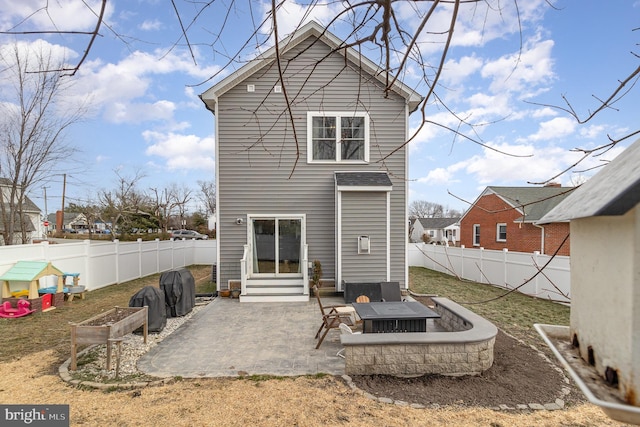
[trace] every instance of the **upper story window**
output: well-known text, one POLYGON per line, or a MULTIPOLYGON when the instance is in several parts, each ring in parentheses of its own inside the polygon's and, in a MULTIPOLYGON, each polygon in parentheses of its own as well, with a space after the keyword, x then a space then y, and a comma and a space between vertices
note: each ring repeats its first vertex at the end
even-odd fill
POLYGON ((507 225, 504 223, 498 223, 496 227, 496 241, 501 242, 506 242, 507 238, 507 225))
POLYGON ((309 112, 307 116, 307 144, 308 162, 345 162, 360 163, 369 161, 369 117, 367 113, 356 113, 352 112, 338 113, 331 113, 309 112))
POLYGON ((476 246, 480 246, 480 225, 478 224, 474 224, 473 227, 473 245, 476 246))

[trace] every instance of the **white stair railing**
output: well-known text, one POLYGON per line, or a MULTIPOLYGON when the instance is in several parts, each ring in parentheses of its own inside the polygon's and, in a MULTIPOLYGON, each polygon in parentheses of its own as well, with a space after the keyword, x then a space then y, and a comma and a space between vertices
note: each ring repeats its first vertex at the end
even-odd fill
POLYGON ((249 245, 243 245, 243 255, 241 261, 240 260, 241 266, 241 295, 246 295, 247 286, 248 267, 252 261, 251 258, 251 252, 249 249, 249 245))
POLYGON ((301 265, 303 274, 303 295, 309 295, 309 279, 308 256, 308 246, 305 244, 303 247, 303 257, 301 265))

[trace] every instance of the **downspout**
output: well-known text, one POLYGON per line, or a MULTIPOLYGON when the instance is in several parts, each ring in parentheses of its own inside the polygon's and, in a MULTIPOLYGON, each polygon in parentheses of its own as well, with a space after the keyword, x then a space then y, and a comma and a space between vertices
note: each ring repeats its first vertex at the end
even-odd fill
POLYGON ((540 254, 545 254, 545 249, 544 251, 545 245, 545 230, 544 226, 540 226, 535 223, 531 223, 536 227, 537 227, 541 229, 541 243, 540 254))

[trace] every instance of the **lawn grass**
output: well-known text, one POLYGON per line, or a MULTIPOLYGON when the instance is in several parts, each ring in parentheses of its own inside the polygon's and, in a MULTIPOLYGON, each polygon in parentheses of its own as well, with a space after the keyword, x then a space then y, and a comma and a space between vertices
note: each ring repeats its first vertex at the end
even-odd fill
POLYGON ((565 305, 531 297, 517 292, 512 292, 490 285, 467 281, 462 281, 453 276, 420 267, 410 267, 410 289, 414 292, 420 294, 433 294, 450 299, 492 322, 499 328, 512 335, 542 350, 548 348, 533 327, 533 323, 543 323, 559 325, 569 325, 570 308, 565 305))
MULTIPOLYGON (((160 273, 120 284, 109 286, 86 293, 85 300, 76 298, 71 302, 65 301, 63 306, 50 311, 37 313, 25 317, 14 319, 0 319, 0 362, 4 362, 18 358, 22 356, 41 351, 51 349, 55 350, 61 361, 67 359, 70 355, 70 329, 69 322, 78 323, 111 309, 116 306, 128 307, 130 298, 143 287, 148 285, 159 286, 160 273)), ((211 283, 211 265, 206 265, 188 267, 196 282, 196 293, 210 293, 215 291, 215 283, 211 283)))

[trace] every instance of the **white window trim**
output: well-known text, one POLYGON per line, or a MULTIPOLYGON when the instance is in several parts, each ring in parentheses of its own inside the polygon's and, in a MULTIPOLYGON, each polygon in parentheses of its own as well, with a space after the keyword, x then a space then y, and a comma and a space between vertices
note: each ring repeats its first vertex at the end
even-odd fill
POLYGON ((496 241, 499 242, 505 242, 507 241, 506 237, 503 239, 500 238, 500 227, 503 226, 504 226, 505 230, 505 236, 507 231, 506 229, 507 225, 506 223, 497 223, 496 226, 496 241))
POLYGON ((472 238, 473 246, 480 246, 479 235, 479 231, 477 234, 476 229, 480 229, 480 224, 474 224, 473 226, 472 233, 473 231, 472 238), (476 234, 478 237, 478 241, 476 241, 476 234))
POLYGON ((307 163, 324 164, 346 163, 357 164, 369 163, 370 155, 370 121, 369 114, 365 112, 342 111, 344 112, 307 112, 307 163), (340 158, 342 152, 339 144, 341 143, 340 120, 341 117, 365 117, 364 154, 364 160, 343 160, 340 158), (336 117, 336 132, 336 160, 313 160, 313 117, 336 117))

